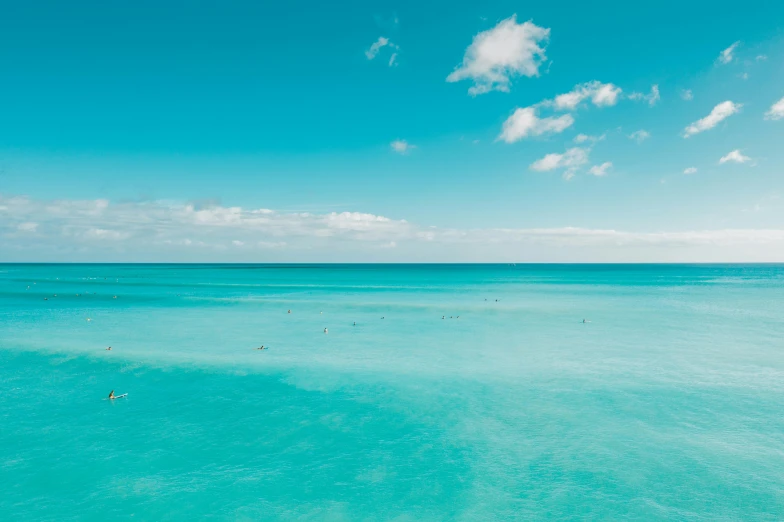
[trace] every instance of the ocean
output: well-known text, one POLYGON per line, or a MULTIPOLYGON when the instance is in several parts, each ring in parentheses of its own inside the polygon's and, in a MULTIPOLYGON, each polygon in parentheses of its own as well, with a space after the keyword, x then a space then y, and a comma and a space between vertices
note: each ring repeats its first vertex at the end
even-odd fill
POLYGON ((779 520, 784 518, 784 265, 5 265, 0 265, 0 512, 5 520, 417 520, 779 520), (110 390, 128 397, 108 401, 110 390))

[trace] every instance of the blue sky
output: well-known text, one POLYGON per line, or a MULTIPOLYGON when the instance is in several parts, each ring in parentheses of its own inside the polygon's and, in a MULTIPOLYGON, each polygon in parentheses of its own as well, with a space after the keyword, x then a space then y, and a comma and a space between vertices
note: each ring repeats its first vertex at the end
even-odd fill
POLYGON ((784 3, 748 1, 743 4, 664 2, 653 4, 562 2, 484 2, 482 6, 442 2, 104 2, 3 2, 0 31, 0 261, 784 261, 784 3))

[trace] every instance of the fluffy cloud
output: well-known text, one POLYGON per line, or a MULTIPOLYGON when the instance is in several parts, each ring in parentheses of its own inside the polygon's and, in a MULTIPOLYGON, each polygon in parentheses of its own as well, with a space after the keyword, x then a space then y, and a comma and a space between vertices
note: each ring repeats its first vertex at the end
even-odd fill
MULTIPOLYGON (((539 109, 548 108, 563 111, 575 111, 583 101, 590 100, 596 107, 603 107, 615 105, 622 90, 612 84, 605 84, 598 81, 593 81, 577 85, 572 91, 557 96, 551 100, 545 100, 529 107, 519 108, 504 122, 499 139, 511 143, 527 137, 553 133, 559 133, 572 126, 574 122, 574 117, 570 115, 539 117, 539 109)), ((584 140, 590 140, 589 136, 581 135, 574 139, 578 143, 583 143, 581 136, 585 136, 584 140)))
POLYGON ((730 101, 724 101, 714 107, 709 115, 687 126, 684 131, 683 137, 687 138, 693 135, 713 128, 719 123, 730 116, 738 112, 743 104, 737 104, 730 101))
POLYGON ((688 167, 690 168, 686 168, 683 172, 684 174, 688 175, 696 173, 699 170, 695 167, 688 167))
POLYGON ((539 75, 539 67, 546 59, 544 47, 549 37, 550 29, 540 27, 528 21, 518 25, 515 14, 513 16, 498 23, 494 28, 481 32, 474 37, 470 46, 466 49, 462 64, 446 78, 448 82, 455 82, 467 79, 473 80, 474 84, 468 91, 472 96, 483 94, 494 90, 508 92, 512 77, 522 75, 530 77, 539 75))
POLYGON ((751 161, 751 158, 742 154, 740 150, 736 149, 724 156, 719 160, 719 164, 723 164, 728 162, 739 163, 745 163, 751 161))
POLYGON ((635 141, 639 144, 650 137, 650 133, 642 129, 637 131, 636 131, 629 135, 629 139, 631 139, 635 141))
POLYGON ((412 150, 416 148, 416 146, 409 143, 405 140, 398 139, 391 142, 389 147, 395 152, 402 155, 408 154, 412 150))
POLYGON ((570 127, 574 123, 574 119, 571 115, 567 114, 557 117, 547 117, 541 118, 537 116, 537 107, 528 107, 524 108, 517 108, 514 112, 504 123, 499 138, 507 143, 512 143, 524 138, 531 136, 537 136, 550 133, 559 133, 570 127))
POLYGON ((655 105, 660 99, 660 94, 659 90, 658 85, 654 85, 651 87, 651 91, 648 95, 638 92, 631 93, 628 97, 629 99, 646 101, 651 107, 655 105))
POLYGON ((765 115, 765 119, 772 120, 779 120, 784 118, 784 96, 781 99, 774 103, 766 113, 765 115))
POLYGON ((568 180, 572 178, 578 168, 588 163, 589 149, 574 147, 561 154, 555 153, 551 153, 536 161, 530 165, 530 169, 536 171, 548 171, 560 169, 565 169, 564 174, 564 178, 568 180))
POLYGON ((693 94, 692 90, 688 89, 685 89, 681 91, 681 98, 686 101, 691 101, 693 98, 693 94))
POLYGON ((554 100, 542 102, 543 105, 552 106, 558 110, 575 110, 579 104, 588 99, 595 105, 599 107, 614 106, 623 90, 611 83, 606 84, 598 81, 591 81, 576 86, 572 91, 556 96, 554 100))
POLYGON ((741 42, 737 41, 732 44, 732 45, 725 49, 721 52, 718 59, 720 63, 724 64, 728 64, 733 60, 734 56, 734 52, 737 47, 741 42))
POLYGON ((593 175, 598 177, 602 177, 608 174, 608 172, 612 167, 612 162, 605 162, 600 165, 593 166, 588 172, 593 175))

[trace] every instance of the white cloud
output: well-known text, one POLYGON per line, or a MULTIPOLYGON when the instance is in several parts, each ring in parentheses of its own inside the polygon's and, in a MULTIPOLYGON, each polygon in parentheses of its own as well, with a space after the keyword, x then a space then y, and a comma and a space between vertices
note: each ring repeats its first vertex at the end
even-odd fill
POLYGON ((745 163, 751 161, 751 158, 742 154, 740 150, 736 149, 724 156, 719 160, 719 164, 723 164, 728 162, 741 163, 745 163))
POLYGON ((409 143, 405 140, 398 139, 391 142, 389 147, 395 152, 402 155, 406 155, 412 150, 416 148, 416 146, 409 143))
POLYGON ((690 168, 686 168, 683 172, 684 174, 688 175, 696 173, 699 170, 695 167, 688 167, 690 168))
POLYGON ((693 94, 692 90, 688 89, 685 89, 681 91, 681 98, 686 101, 689 101, 693 99, 693 94))
POLYGON ((528 77, 539 76, 539 66, 546 60, 544 47, 549 37, 550 29, 540 27, 529 21, 518 24, 515 15, 498 23, 494 28, 478 33, 465 52, 462 64, 446 78, 448 82, 455 82, 467 79, 473 80, 474 84, 469 90, 469 94, 474 95, 483 94, 494 90, 508 92, 511 80, 514 76, 523 75, 528 77))
POLYGON ((530 169, 536 171, 549 171, 559 169, 566 169, 563 176, 567 179, 570 179, 578 168, 586 164, 588 160, 589 149, 574 147, 561 154, 555 153, 551 153, 536 161, 530 165, 530 169))
POLYGON ((765 114, 765 119, 770 120, 779 120, 784 118, 784 97, 773 104, 770 108, 765 114))
POLYGON ((606 84, 598 81, 591 81, 576 86, 572 91, 556 96, 554 100, 542 102, 542 105, 551 106, 559 110, 573 110, 586 99, 590 99, 593 104, 599 107, 611 106, 615 105, 622 90, 618 87, 611 83, 606 84))
POLYGON ((749 74, 746 72, 742 72, 744 73, 738 74, 738 77, 744 80, 746 80, 749 78, 749 74))
POLYGON ((733 54, 735 50, 740 43, 740 41, 736 41, 729 47, 723 50, 720 54, 718 59, 720 63, 724 64, 728 64, 733 60, 734 56, 733 54))
POLYGON ((175 259, 188 261, 237 260, 255 250, 283 261, 355 260, 364 253, 377 252, 403 257, 369 258, 373 260, 468 261, 498 262, 513 257, 519 260, 544 261, 784 261, 784 229, 730 229, 644 232, 572 227, 542 228, 442 228, 422 226, 373 214, 354 212, 315 214, 305 212, 285 213, 265 209, 213 206, 206 207, 157 201, 123 203, 70 200, 50 201, 0 195, 0 260, 22 259, 91 261, 102 260, 166 261, 175 259), (37 234, 18 234, 20 224, 38 223, 37 234), (233 240, 244 243, 243 248, 230 248, 233 240))
POLYGON ((612 167, 612 162, 604 162, 603 164, 591 167, 589 173, 595 176, 600 177, 606 176, 608 172, 612 167))
POLYGON ((235 246, 244 246, 245 243, 242 241, 237 240, 233 240, 232 243, 235 246))
POLYGON ((646 95, 642 93, 638 92, 634 92, 627 96, 629 99, 646 101, 651 107, 655 105, 660 99, 660 94, 659 90, 658 85, 652 85, 650 94, 646 95))
POLYGON ((629 135, 629 139, 631 139, 635 141, 639 144, 650 137, 650 133, 642 129, 637 131, 636 131, 629 135))
POLYGON ((685 128, 683 137, 687 138, 695 134, 711 129, 728 117, 738 112, 743 104, 736 104, 731 101, 725 101, 715 106, 709 115, 691 124, 685 128))
POLYGON ((389 44, 389 39, 383 36, 378 38, 378 40, 371 45, 369 49, 364 53, 369 60, 373 60, 377 55, 381 49, 389 44))
POLYGON ((376 58, 384 47, 388 47, 393 50, 388 62, 389 67, 396 65, 397 51, 399 48, 396 44, 392 43, 388 38, 381 36, 378 40, 371 45, 370 48, 365 51, 365 54, 369 61, 376 58))
POLYGON ((605 140, 606 134, 603 134, 599 136, 592 136, 584 134, 578 134, 573 140, 575 143, 580 144, 587 142, 594 143, 605 140))
POLYGON ((32 233, 36 232, 37 228, 38 228, 38 224, 34 222, 25 222, 18 225, 17 224, 17 229, 21 232, 28 232, 32 233))
POLYGON ((765 55, 757 55, 755 59, 757 60, 755 61, 765 61, 769 58, 765 55))
POLYGON ((525 108, 517 108, 514 112, 504 123, 499 138, 507 143, 512 143, 524 138, 531 136, 537 136, 550 133, 558 133, 562 132, 574 123, 574 119, 571 115, 567 114, 557 117, 552 117, 538 118, 536 107, 527 107, 525 108))

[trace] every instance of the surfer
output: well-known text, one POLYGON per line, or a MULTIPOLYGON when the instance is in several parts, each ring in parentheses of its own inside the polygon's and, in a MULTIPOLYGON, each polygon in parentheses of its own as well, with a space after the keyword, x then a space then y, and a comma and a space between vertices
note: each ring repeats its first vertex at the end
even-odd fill
POLYGON ((259 347, 255 349, 259 350, 263 350, 266 348, 264 347, 266 346, 262 345, 259 347))
POLYGON ((114 390, 112 390, 109 395, 108 398, 108 399, 112 400, 117 398, 114 394, 114 390))

